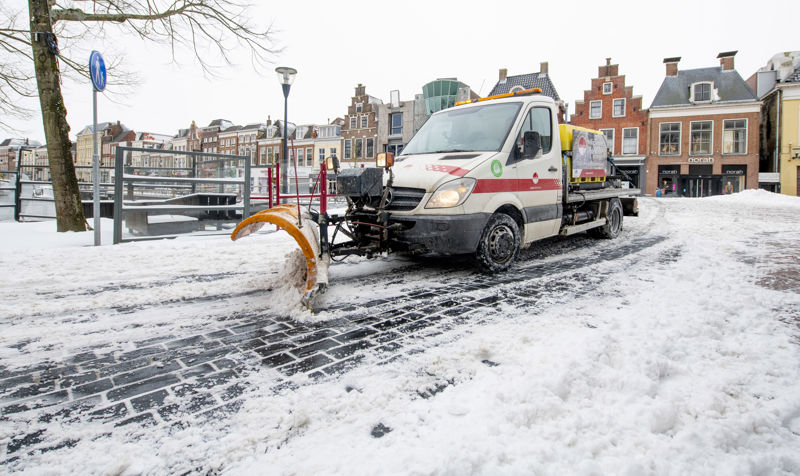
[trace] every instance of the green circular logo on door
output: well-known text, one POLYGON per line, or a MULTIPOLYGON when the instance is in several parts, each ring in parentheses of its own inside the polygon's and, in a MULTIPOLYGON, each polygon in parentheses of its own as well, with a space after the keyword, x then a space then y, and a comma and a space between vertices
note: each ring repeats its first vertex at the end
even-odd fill
POLYGON ((502 165, 499 160, 494 160, 491 165, 491 170, 492 174, 496 177, 500 177, 503 173, 503 169, 502 165))

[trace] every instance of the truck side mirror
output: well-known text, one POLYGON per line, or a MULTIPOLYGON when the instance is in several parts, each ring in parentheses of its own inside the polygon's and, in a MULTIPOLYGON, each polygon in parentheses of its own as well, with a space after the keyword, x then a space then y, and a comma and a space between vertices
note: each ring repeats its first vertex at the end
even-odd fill
POLYGON ((537 156, 542 149, 541 140, 540 134, 535 131, 525 131, 523 137, 522 158, 533 158, 537 156))

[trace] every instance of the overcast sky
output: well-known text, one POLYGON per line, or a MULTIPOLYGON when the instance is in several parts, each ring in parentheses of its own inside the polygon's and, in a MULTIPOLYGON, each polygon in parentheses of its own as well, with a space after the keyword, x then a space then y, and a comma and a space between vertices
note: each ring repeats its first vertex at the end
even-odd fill
MULTIPOLYGON (((195 120, 200 127, 219 117, 241 124, 283 118, 283 95, 273 70, 275 66, 292 66, 299 71, 289 97, 289 121, 300 123, 322 123, 345 114, 356 85, 363 82, 368 93, 388 103, 390 90, 399 89, 402 101, 413 99, 425 83, 437 78, 456 77, 484 97, 497 81, 499 68, 507 68, 510 75, 538 72, 540 62, 549 61, 549 73, 561 98, 573 109, 606 57, 610 57, 648 108, 664 77, 664 57, 682 56, 679 69, 718 66, 717 53, 736 49, 735 67, 745 79, 780 51, 800 50, 800 2, 793 0, 738 1, 675 0, 668 2, 630 1, 443 2, 425 1, 310 1, 259 2, 251 8, 253 25, 274 26, 276 43, 284 48, 270 68, 260 76, 253 71, 244 50, 235 55, 241 66, 224 69, 220 78, 205 78, 187 51, 179 67, 170 63, 169 51, 161 45, 146 44, 136 37, 117 35, 113 38, 84 45, 86 50, 97 49, 109 64, 120 51, 126 54, 127 67, 140 73, 141 85, 123 94, 109 90, 99 97, 99 121, 121 121, 131 129, 172 135, 195 120)), ((65 82, 63 90, 73 135, 92 121, 91 85, 65 82)), ((0 130, 0 137, 21 136, 44 140, 39 114, 29 121, 9 119, 20 131, 19 135, 0 130)), ((25 0, 3 0, 8 9, 27 9, 25 0)))

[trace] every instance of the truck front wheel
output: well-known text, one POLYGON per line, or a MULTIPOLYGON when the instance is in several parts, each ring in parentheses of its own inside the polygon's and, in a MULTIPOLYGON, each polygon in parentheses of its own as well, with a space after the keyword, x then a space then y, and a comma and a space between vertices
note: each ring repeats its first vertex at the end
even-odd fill
POLYGON ((605 225, 588 230, 590 236, 595 238, 614 239, 622 232, 623 208, 619 198, 612 198, 609 202, 609 206, 607 216, 607 221, 605 225))
POLYGON ((519 252, 521 239, 518 225, 510 216, 503 213, 495 213, 489 219, 482 233, 476 252, 477 265, 482 272, 489 273, 495 273, 507 270, 515 260, 519 252))

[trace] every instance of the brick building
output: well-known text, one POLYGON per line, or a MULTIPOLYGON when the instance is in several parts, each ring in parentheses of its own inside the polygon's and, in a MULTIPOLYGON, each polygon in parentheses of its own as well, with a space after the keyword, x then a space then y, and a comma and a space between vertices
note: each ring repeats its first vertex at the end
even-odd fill
POLYGON ((243 126, 234 125, 218 132, 218 153, 228 155, 238 155, 238 147, 239 131, 243 129, 243 126))
POLYGON ((665 58, 666 76, 650 107, 648 126, 647 174, 645 192, 655 196, 658 191, 667 196, 685 196, 698 197, 736 192, 758 187, 759 155, 759 130, 761 102, 734 68, 734 56, 736 51, 719 53, 720 66, 678 71, 679 57, 665 58))
POLYGON ((357 167, 374 164, 378 135, 378 107, 383 104, 382 100, 366 94, 364 85, 358 84, 355 90, 355 94, 351 99, 351 104, 348 108, 341 131, 343 142, 341 160, 343 166, 351 165, 357 167))
POLYGON ((571 124, 602 131, 606 136, 615 164, 631 178, 633 187, 642 187, 646 170, 645 161, 647 146, 647 129, 648 111, 642 108, 642 96, 633 96, 633 86, 627 86, 625 76, 619 74, 619 66, 611 63, 611 58, 606 58, 606 64, 598 67, 598 76, 591 79, 591 89, 584 91, 583 101, 576 101, 575 112, 571 117, 571 124))
POLYGON ((219 149, 218 136, 219 132, 225 130, 233 125, 230 121, 223 119, 215 119, 208 126, 201 128, 200 133, 202 140, 201 150, 206 153, 220 153, 219 149))

